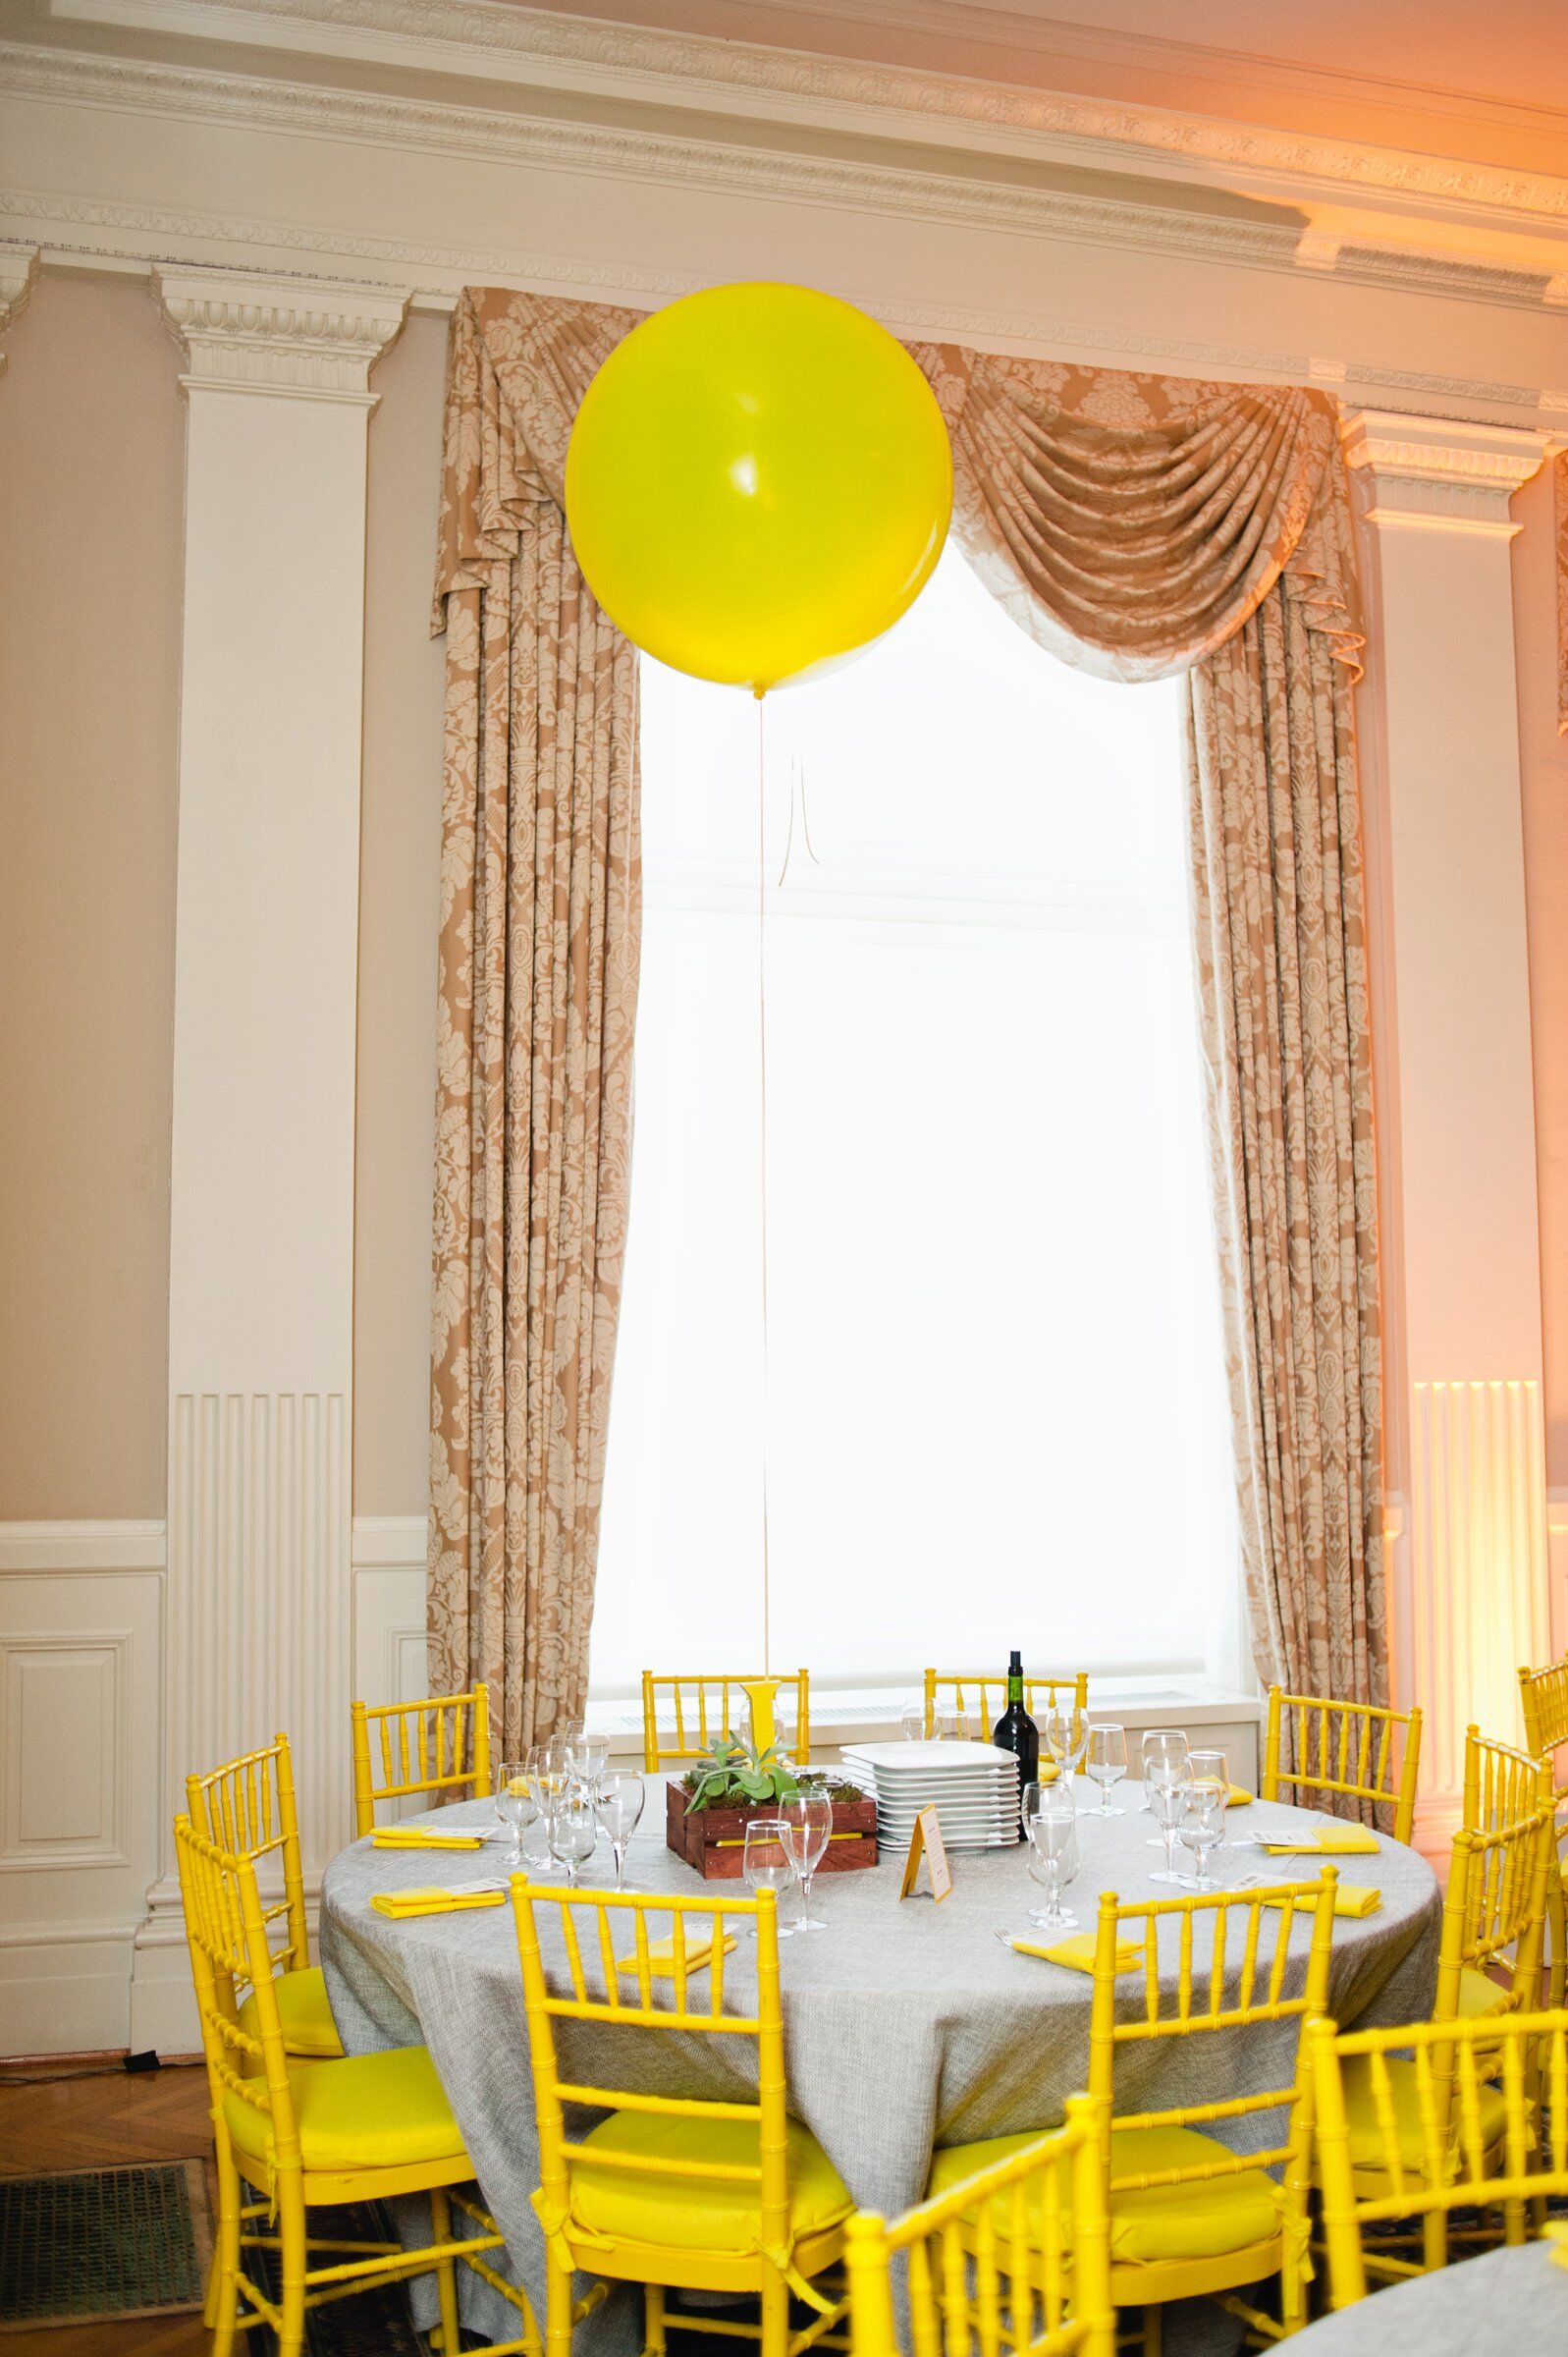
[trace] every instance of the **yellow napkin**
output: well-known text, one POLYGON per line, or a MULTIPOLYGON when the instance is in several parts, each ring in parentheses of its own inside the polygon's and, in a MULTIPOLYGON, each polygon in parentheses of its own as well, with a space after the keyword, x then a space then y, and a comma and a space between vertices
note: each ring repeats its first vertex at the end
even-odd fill
POLYGON ((1227 1807, 1238 1808, 1251 1804, 1255 1796, 1251 1791, 1232 1783, 1228 1788, 1227 1807))
MULTIPOLYGON (((649 1942, 647 1953, 651 1977, 674 1977, 676 1968, 676 1944, 673 1936, 649 1942)), ((708 1964, 712 1959, 713 1941, 710 1937, 688 1939, 685 1950, 686 1969, 688 1973, 708 1964)), ((622 1972, 635 1972, 637 1960, 634 1955, 618 1958, 618 1969, 622 1972)), ((724 1937, 722 1953, 730 1953, 737 1945, 737 1941, 728 1934, 724 1937)))
POLYGON ((430 1829, 391 1826, 374 1830, 373 1845, 379 1848, 473 1850, 483 1846, 481 1835, 430 1829))
MULTIPOLYGON (((1094 1933, 1081 1933, 1054 1946, 1044 1946, 1014 1936, 1008 1943, 1015 1952, 1038 1957, 1072 1969, 1093 1972, 1098 1935, 1094 1933)), ((1141 1943, 1118 1942, 1116 1952, 1116 1970, 1119 1974, 1143 1968, 1145 1949, 1141 1943)))
POLYGON ((1551 2244, 1550 2258, 1552 2263, 1560 2267, 1568 2268, 1568 2223, 1548 2223, 1545 2228, 1544 2239, 1551 2244))
POLYGON ((507 1894, 503 1891, 458 1893, 439 1886, 376 1893, 369 1901, 373 1911, 394 1920, 445 1912, 500 1906, 505 1903, 507 1894))
POLYGON ((1317 1836, 1278 1840, 1262 1839, 1261 1844, 1270 1855, 1297 1856, 1379 1854, 1379 1837, 1369 1829, 1346 1825, 1317 1836))
MULTIPOLYGON (((1334 1916, 1361 1919, 1378 1910, 1381 1902, 1380 1891, 1374 1887, 1341 1884, 1335 1888, 1333 1912, 1334 1916)), ((1314 1883, 1304 1883, 1294 1888, 1302 1898, 1314 1897, 1319 1886, 1314 1883)), ((1282 1900, 1271 1899, 1268 1904, 1283 1904, 1282 1900)))

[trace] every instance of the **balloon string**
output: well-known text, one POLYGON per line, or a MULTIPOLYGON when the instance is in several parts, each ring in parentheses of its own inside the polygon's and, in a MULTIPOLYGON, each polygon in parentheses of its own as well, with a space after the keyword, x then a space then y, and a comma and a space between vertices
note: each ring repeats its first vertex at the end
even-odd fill
POLYGON ((766 981, 767 959, 766 896, 767 858, 766 820, 766 731, 764 698, 757 696, 758 733, 758 966, 760 1202, 761 1275, 761 1502, 763 1597, 763 1674, 770 1672, 771 1611, 769 1477, 770 1455, 769 1241, 768 1201, 767 1042, 768 1038, 766 981))

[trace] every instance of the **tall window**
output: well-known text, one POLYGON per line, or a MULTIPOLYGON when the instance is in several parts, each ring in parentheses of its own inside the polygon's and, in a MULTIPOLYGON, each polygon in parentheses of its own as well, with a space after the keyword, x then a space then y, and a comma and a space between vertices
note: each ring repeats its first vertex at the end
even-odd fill
POLYGON ((855 664, 766 700, 767 1357, 763 1390, 758 710, 751 699, 644 665, 642 741, 646 889, 630 1225, 591 1657, 595 1694, 630 1693, 643 1670, 807 1666, 824 1684, 904 1684, 926 1663, 995 1665, 1016 1644, 1031 1661, 1103 1670, 1229 1672, 1236 1583, 1232 1487, 1191 971, 1177 686, 1106 685, 1064 668, 1026 639, 951 551, 903 624, 855 664), (763 1551, 764 1433, 769 1547, 763 1551))

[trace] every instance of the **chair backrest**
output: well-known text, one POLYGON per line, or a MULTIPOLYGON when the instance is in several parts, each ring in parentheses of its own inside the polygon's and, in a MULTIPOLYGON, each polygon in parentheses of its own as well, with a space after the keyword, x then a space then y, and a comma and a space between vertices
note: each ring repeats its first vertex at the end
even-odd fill
POLYGON ((893 2258, 906 2256, 911 2345, 924 2357, 971 2357, 971 2351, 1007 2351, 1015 2357, 1115 2357, 1115 2312, 1111 2301, 1104 2159, 1093 2098, 1078 2094, 1067 2099, 1065 2124, 891 2222, 862 2213, 849 2220, 846 2243, 853 2357, 900 2357, 891 2275, 893 2258))
POLYGON ((1467 1728, 1461 1821, 1464 1831, 1482 1836, 1534 1817, 1543 1806, 1549 1807, 1553 1799, 1551 1763, 1547 1755, 1535 1755, 1483 1734, 1474 1723, 1467 1728))
POLYGON ((785 2078, 775 1892, 764 1891, 753 1899, 660 1898, 529 1885, 519 1876, 512 1881, 541 2154, 539 2207, 548 2233, 570 2214, 570 2172, 579 2159, 590 2159, 595 2170, 624 2167, 644 2179, 664 2172, 676 2190, 699 2178, 757 2184, 763 2248, 779 2250, 789 2242, 785 2078), (693 2034, 750 2041, 758 2051, 756 2102, 689 2100, 578 2083, 562 2076, 556 2025, 561 2020, 610 2024, 652 2041, 693 2034), (588 2151, 568 2138, 564 2107, 576 2105, 691 2119, 755 2119, 760 2131, 757 2167, 685 2159, 661 2169, 641 2155, 622 2161, 599 2145, 588 2151), (752 2012, 726 2011, 726 1951, 732 1925, 754 1927, 757 1996, 752 2012), (556 1990, 548 1977, 541 1937, 549 1937, 556 1990))
MULTIPOLYGON (((688 1763, 704 1756, 718 1738, 730 1734, 742 1741, 750 1738, 750 1704, 745 1687, 762 1679, 760 1671, 742 1674, 656 1673, 642 1672, 645 1770, 657 1774, 667 1762, 688 1763)), ((781 1677, 781 1701, 785 1690, 792 1689, 796 1724, 788 1743, 793 1757, 805 1763, 810 1751, 809 1673, 803 1669, 781 1677)))
POLYGON ((189 1815, 193 1832, 227 1853, 246 1855, 258 1870, 266 1859, 276 1857, 284 1895, 263 1905, 263 1915, 279 1967, 297 1971, 309 1965, 308 1938, 295 1784, 288 1736, 279 1732, 271 1745, 244 1755, 203 1775, 190 1775, 186 1779, 189 1815))
POLYGON ((1507 2241, 1526 2240, 1526 2203, 1568 2192, 1568 2012, 1556 2010, 1337 2033, 1331 2020, 1315 2020, 1306 2027, 1306 2048, 1312 2080, 1331 2302, 1336 2309, 1362 2299, 1368 2288, 1361 2230, 1421 2217, 1426 2268, 1446 2262, 1448 2215, 1455 2209, 1503 2209, 1507 2241), (1367 2092, 1353 2166, 1342 2069, 1353 2060, 1364 2074, 1367 2092), (1390 2063, 1414 2072, 1415 2104, 1398 2104, 1390 2063), (1417 2125, 1419 2161, 1410 2146, 1412 2115, 1417 2125), (1500 2133, 1493 2115, 1498 2095, 1504 2107, 1500 2133), (1376 2152, 1367 2145, 1368 2120, 1379 2141, 1376 2152), (1543 2079, 1544 2111, 1532 2093, 1543 2079))
POLYGON ((1459 2012, 1464 1968, 1487 1975, 1499 1988, 1498 2011, 1529 2007, 1539 2001, 1548 1884, 1554 1853, 1554 1812, 1549 1800, 1532 1815, 1483 1834, 1461 1828, 1454 1836, 1440 1940, 1434 2020, 1450 2020, 1459 2012))
POLYGON ((275 1985, 278 1960, 270 1947, 253 1862, 197 1834, 187 1816, 175 1825, 177 1858, 186 1927, 214 2119, 222 2121, 225 2097, 232 2094, 270 2119, 277 2165, 284 2169, 299 2166, 299 2144, 275 1985), (254 2034, 240 2028, 240 2009, 246 1993, 254 1998, 254 2034))
MULTIPOLYGON (((1091 2005, 1089 2092, 1118 2127, 1191 2126, 1274 2110, 1290 2114, 1286 2143, 1239 2157, 1213 2141, 1213 2159, 1137 2179, 1138 2184, 1199 2182, 1252 2168, 1282 2165, 1288 2208, 1298 2225, 1303 2221, 1310 2177, 1311 2113, 1295 2040, 1288 2083, 1268 2090, 1218 2097, 1132 2114, 1114 2110, 1115 2056, 1123 2046, 1243 2029, 1254 2024, 1306 2019, 1325 2012, 1327 2000, 1336 1873, 1326 1867, 1315 1883, 1290 1882, 1254 1890, 1123 1904, 1112 1891, 1100 1897, 1091 2005), (1116 1956, 1130 1936, 1142 1943, 1142 2004, 1137 2009, 1117 1993, 1131 1991, 1132 1972, 1118 1974, 1116 1956), (1287 1996, 1292 1930, 1302 1919, 1311 1919, 1312 1936, 1300 1991, 1287 1996), (1175 1970, 1172 1978, 1169 1937, 1161 1956, 1161 1931, 1174 1934, 1175 1970), (1198 1928, 1210 1933, 1206 1955, 1198 1954, 1198 1928)), ((1190 2074, 1200 2086, 1206 2076, 1200 2068, 1190 2074)))
POLYGON ((361 1836, 374 1830, 376 1802, 439 1792, 457 1798, 465 1786, 475 1798, 489 1795, 491 1773, 487 1686, 481 1679, 470 1692, 371 1708, 356 1699, 351 1705, 352 1765, 356 1833, 361 1836))
MULTIPOLYGON (((949 1708, 978 1721, 981 1739, 989 1740, 992 1728, 1006 1709, 1006 1676, 994 1673, 962 1673, 927 1669, 924 1674, 924 1732, 930 1739, 938 1707, 949 1708)), ((1024 1707, 1037 1722, 1056 1704, 1058 1697, 1070 1695, 1077 1709, 1087 1709, 1088 1672, 1028 1672, 1024 1679, 1024 1707)))
POLYGON ((1267 1800, 1313 1792, 1385 1803, 1393 1808, 1393 1836, 1408 1845, 1412 1837, 1419 1764, 1422 1714, 1418 1707, 1404 1713, 1378 1706, 1288 1693, 1271 1685, 1261 1793, 1267 1800))
MULTIPOLYGON (((1534 1754, 1554 1753, 1568 1741, 1568 1657, 1538 1669, 1520 1667, 1519 1674, 1527 1750, 1534 1754)), ((1568 1791, 1568 1784, 1558 1784, 1558 1798, 1568 1791)))

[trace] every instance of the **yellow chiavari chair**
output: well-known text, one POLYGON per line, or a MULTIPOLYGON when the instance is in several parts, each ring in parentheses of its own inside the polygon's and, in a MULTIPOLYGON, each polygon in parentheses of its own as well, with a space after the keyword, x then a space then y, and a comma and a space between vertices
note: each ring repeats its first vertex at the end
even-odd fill
MULTIPOLYGON (((659 1674, 644 1671, 642 1678, 645 1771, 656 1775, 669 1763, 690 1764, 708 1752, 716 1739, 728 1735, 749 1740, 752 1723, 746 1685, 759 1682, 763 1673, 711 1675, 694 1673, 659 1674)), ((785 1726, 779 1730, 791 1757, 802 1764, 810 1759, 809 1672, 803 1669, 781 1677, 780 1700, 792 1688, 795 1721, 792 1731, 785 1726)))
POLYGON ((655 1898, 530 1886, 520 1876, 512 1881, 537 2112, 541 2183, 535 2202, 547 2239, 547 2357, 569 2357, 573 2272, 645 2285, 647 2357, 663 2357, 668 2289, 754 2294, 760 2299, 760 2328, 695 2311, 677 2316, 680 2330, 758 2337, 765 2357, 791 2357, 822 2340, 844 2316, 847 2295, 823 2296, 813 2280, 840 2262, 852 2202, 842 2180, 809 2130, 787 2116, 775 1893, 764 1891, 755 1899, 655 1898), (692 2039, 748 2040, 756 2050, 756 2100, 684 2099, 581 2083, 563 2069, 558 2023, 612 2025, 626 2036, 688 2046, 692 2039), (725 2010, 730 1926, 755 1929, 755 2011, 725 2010), (566 2105, 609 2113, 577 2139, 568 2135, 566 2105), (790 2293, 815 2312, 809 2325, 790 2330, 790 2293), (540 1926, 549 1929, 556 1988, 547 1977, 540 1926), (670 1932, 654 1941, 648 1928, 667 1919, 670 1932))
POLYGON ((470 1692, 372 1708, 355 1699, 351 1706, 355 1832, 361 1836, 374 1831, 376 1803, 434 1793, 448 1798, 488 1797, 492 1775, 489 1737, 488 1689, 481 1679, 470 1692))
MULTIPOLYGON (((1552 1771, 1554 1806, 1568 1800, 1568 1775, 1561 1775, 1561 1755, 1568 1742, 1568 1658, 1539 1669, 1520 1667, 1519 1675, 1527 1751, 1549 1758, 1554 1764, 1552 1771)), ((1568 1863, 1563 1860, 1554 1872, 1548 1891, 1549 1952, 1548 2001, 1553 2007, 1561 2005, 1568 1994, 1568 1863)))
POLYGON ((456 2265, 467 2264, 520 2312, 520 2336, 490 2345, 481 2357, 539 2351, 538 2331, 522 2295, 488 2265, 485 2255, 505 2248, 504 2237, 465 2190, 474 2173, 429 2056, 423 2047, 305 2063, 290 2070, 275 1995, 276 1973, 253 1864, 196 1834, 187 1816, 176 1823, 177 1856, 214 2125, 219 2216, 212 2305, 212 2357, 230 2357, 237 2333, 263 2320, 277 2335, 278 2357, 300 2357, 307 2311, 365 2287, 433 2271, 437 2275, 443 2357, 460 2351, 456 2265), (312 2209, 427 2194, 432 2212, 432 2241, 422 2248, 308 2235, 312 2209), (276 2256, 278 2291, 246 2269, 246 2255, 264 2248, 276 2256), (477 2231, 455 2239, 450 2213, 456 2206, 477 2231), (244 1990, 252 2006, 253 2031, 243 2027, 244 1990), (311 2264, 316 2253, 337 2254, 327 2264, 311 2264))
POLYGON ((1310 2022, 1305 2041, 1314 2087, 1323 2216, 1332 2306, 1339 2309, 1366 2296, 1369 2274, 1414 2275, 1446 2263, 1453 2210, 1502 2210, 1507 2242, 1527 2239, 1527 2213, 1550 2194, 1568 2194, 1568 2012, 1514 2013, 1500 2022, 1464 2020, 1338 2033, 1330 2020, 1310 2022), (1347 2113, 1344 2079, 1352 2067, 1367 2085, 1380 2147, 1370 2192, 1347 2113), (1374 2233, 1418 2220, 1423 2223, 1422 2258, 1401 2262, 1367 2247, 1374 2233), (1531 2093, 1543 2059, 1548 2095, 1546 2139, 1541 2141, 1540 2107, 1531 2093), (1393 2073, 1403 2072, 1415 2090, 1413 2105, 1396 2094, 1393 2073))
POLYGON ((1403 1713, 1378 1706, 1285 1693, 1278 1686, 1270 1687, 1261 1797, 1273 1800, 1314 1793, 1384 1803, 1393 1808, 1393 1837, 1408 1845, 1412 1837, 1419 1764, 1422 1716, 1419 1707, 1403 1713), (1292 1743, 1289 1765, 1283 1757, 1287 1732, 1292 1743), (1396 1761, 1395 1731, 1404 1730, 1396 1761))
MULTIPOLYGON (((927 1738, 933 1737, 938 1708, 950 1709, 978 1726, 982 1739, 989 1739, 991 1730, 1005 1709, 1007 1680, 1004 1675, 949 1672, 928 1668, 924 1673, 924 1731, 927 1738)), ((1087 1709, 1088 1672, 1030 1672, 1024 1677, 1024 1706, 1037 1723, 1055 1706, 1059 1697, 1070 1695, 1077 1710, 1087 1709)))
MULTIPOLYGON (((338 2057, 343 2054, 320 1968, 310 1963, 295 1785, 288 1737, 280 1732, 271 1744, 201 1775, 187 1776, 188 1811, 195 1833, 228 1853, 245 1855, 262 1875, 273 1858, 282 1879, 282 1896, 263 1905, 263 1917, 279 1970, 275 1992, 287 2054, 300 2058, 338 2057)), ((246 2018, 242 2025, 254 2034, 254 2019, 246 2018)))
MULTIPOLYGON (((1102 1894, 1095 1947, 1088 2086, 1108 2135, 1110 2287, 1115 2305, 1144 2309, 1147 2340, 1158 2346, 1158 2312, 1168 2300, 1221 2295, 1254 2329, 1278 2337, 1281 2326, 1234 2296, 1239 2287, 1278 2275, 1284 2331, 1304 2321, 1308 2200, 1311 2178, 1311 2114, 1304 2074, 1296 2067, 1289 2085, 1124 2115, 1114 2110, 1115 2059, 1122 2048, 1307 2019, 1326 2004, 1336 1874, 1327 1867, 1318 1881, 1122 1905, 1114 1893, 1102 1894), (1286 2113, 1289 2133, 1263 2150, 1238 2155, 1205 2128, 1271 2112, 1286 2113), (1286 1996, 1292 1930, 1305 1920, 1313 1927, 1300 1994, 1286 1996), (1128 2001, 1134 1971, 1141 1977, 1141 2006, 1128 2001), (1198 1955, 1198 1927, 1209 1933, 1205 1956, 1198 1955)), ((939 2151, 928 2189, 932 2196, 1021 2150, 1031 2139, 1016 2134, 939 2151)))
POLYGON ((925 2357, 970 2357, 970 2351, 1009 2351, 1016 2357, 1115 2357, 1115 2319, 1110 2292, 1105 2165, 1093 2098, 1080 2094, 1067 2098, 1065 2126, 1023 2143, 1019 2150, 890 2222, 859 2212, 848 2222, 846 2251, 853 2357, 900 2357, 892 2285, 892 2262, 905 2258, 912 2346, 925 2357))
POLYGON ((1532 2007, 1541 2001, 1541 1967, 1554 1854, 1553 1803, 1548 1764, 1481 1735, 1473 1725, 1467 1733, 1461 1827, 1452 1846, 1435 2019, 1532 2007), (1446 1936, 1455 1917, 1452 1943, 1446 1936))

